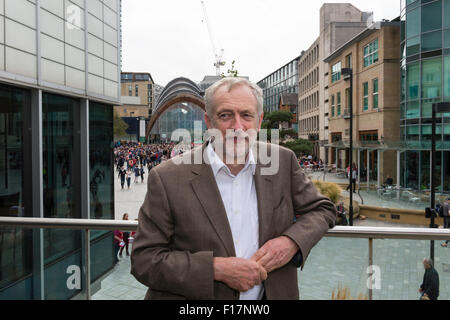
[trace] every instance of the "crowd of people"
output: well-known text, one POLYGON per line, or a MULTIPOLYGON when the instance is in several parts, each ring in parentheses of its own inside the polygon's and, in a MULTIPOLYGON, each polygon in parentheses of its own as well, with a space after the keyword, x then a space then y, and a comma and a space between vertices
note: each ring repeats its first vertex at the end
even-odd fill
POLYGON ((304 169, 310 169, 314 171, 318 171, 323 169, 324 165, 324 163, 322 159, 313 158, 312 155, 307 155, 309 156, 304 155, 304 156, 299 157, 299 162, 300 166, 304 169))
POLYGON ((130 189, 132 176, 134 176, 134 183, 144 182, 144 176, 154 167, 161 163, 162 161, 170 159, 173 155, 174 143, 156 144, 146 144, 134 142, 117 142, 114 149, 114 156, 116 169, 118 172, 118 177, 121 183, 121 188, 124 189, 125 183, 126 181, 128 189, 130 189))

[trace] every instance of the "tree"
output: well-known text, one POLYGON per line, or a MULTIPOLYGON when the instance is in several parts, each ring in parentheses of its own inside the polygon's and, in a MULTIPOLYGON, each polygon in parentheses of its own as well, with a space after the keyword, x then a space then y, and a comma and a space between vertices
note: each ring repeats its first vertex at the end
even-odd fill
POLYGON ((117 137, 123 137, 127 135, 126 131, 128 128, 128 126, 122 118, 120 118, 117 112, 114 112, 113 124, 114 126, 114 136, 117 137))
POLYGON ((293 141, 291 141, 284 143, 279 144, 291 150, 296 154, 297 158, 303 154, 311 154, 313 150, 314 146, 310 141, 302 139, 296 139, 293 141))
POLYGON ((235 60, 232 61, 232 65, 231 69, 228 69, 228 75, 226 75, 222 72, 221 76, 222 78, 229 77, 238 77, 239 72, 237 71, 239 70, 235 70, 235 60))
POLYGON ((264 120, 266 122, 265 127, 268 129, 277 129, 279 128, 281 123, 286 122, 291 122, 293 117, 293 115, 290 111, 282 110, 278 110, 280 111, 276 111, 266 114, 265 113, 264 120))

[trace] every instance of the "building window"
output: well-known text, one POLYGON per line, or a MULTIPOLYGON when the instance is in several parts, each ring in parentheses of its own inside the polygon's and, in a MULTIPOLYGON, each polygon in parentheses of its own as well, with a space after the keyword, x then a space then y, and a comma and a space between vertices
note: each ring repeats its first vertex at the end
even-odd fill
POLYGON ((378 79, 374 79, 373 82, 373 109, 378 109, 378 103, 379 99, 378 90, 378 79))
POLYGON ((341 94, 339 91, 337 94, 337 116, 340 116, 341 114, 341 94))
POLYGON ((368 82, 365 82, 363 85, 363 109, 364 111, 368 110, 368 102, 369 98, 368 91, 368 82))
POLYGON ((135 96, 138 96, 139 89, 138 91, 139 87, 138 85, 135 85, 135 96))
POLYGON ((331 97, 331 116, 334 117, 335 115, 335 97, 333 94, 331 97))
POLYGON ((352 54, 350 54, 346 56, 346 64, 347 68, 352 68, 352 54))
POLYGON ((378 39, 377 39, 364 47, 364 67, 367 67, 379 61, 378 52, 378 39))
POLYGON ((332 66, 332 83, 333 83, 340 80, 341 76, 341 62, 339 62, 332 66))
POLYGON ((128 86, 128 90, 129 96, 132 96, 132 86, 130 86, 132 85, 128 86))

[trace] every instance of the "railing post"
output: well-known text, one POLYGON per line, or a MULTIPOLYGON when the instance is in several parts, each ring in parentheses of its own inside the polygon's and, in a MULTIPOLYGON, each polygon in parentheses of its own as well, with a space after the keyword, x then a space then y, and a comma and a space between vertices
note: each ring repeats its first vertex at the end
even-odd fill
POLYGON ((373 267, 372 269, 373 263, 373 238, 369 238, 369 269, 370 279, 370 283, 368 287, 369 291, 369 300, 373 300, 373 292, 372 286, 373 278, 372 280, 373 271, 373 267))
POLYGON ((86 300, 90 300, 91 299, 90 274, 90 230, 86 228, 85 233, 85 282, 86 300))

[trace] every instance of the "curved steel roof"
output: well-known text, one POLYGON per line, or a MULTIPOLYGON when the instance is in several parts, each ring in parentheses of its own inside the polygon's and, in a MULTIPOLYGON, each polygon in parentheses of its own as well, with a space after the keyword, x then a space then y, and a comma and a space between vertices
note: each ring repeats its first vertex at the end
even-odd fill
POLYGON ((189 94, 199 99, 203 99, 203 95, 201 89, 194 82, 187 78, 183 77, 178 77, 180 78, 176 78, 168 83, 159 97, 156 103, 156 108, 155 106, 154 112, 156 111, 168 101, 172 99, 181 94, 189 94))

